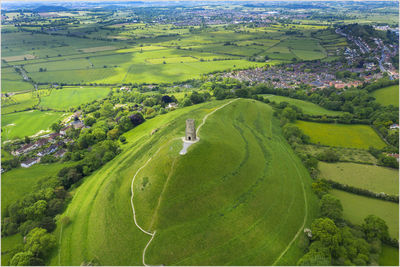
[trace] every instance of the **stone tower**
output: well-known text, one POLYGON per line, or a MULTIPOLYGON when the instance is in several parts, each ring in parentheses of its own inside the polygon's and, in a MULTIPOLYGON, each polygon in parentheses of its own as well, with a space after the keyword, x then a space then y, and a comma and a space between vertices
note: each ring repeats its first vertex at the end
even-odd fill
POLYGON ((195 141, 196 139, 196 132, 194 119, 187 119, 186 122, 186 133, 185 140, 188 141, 195 141))

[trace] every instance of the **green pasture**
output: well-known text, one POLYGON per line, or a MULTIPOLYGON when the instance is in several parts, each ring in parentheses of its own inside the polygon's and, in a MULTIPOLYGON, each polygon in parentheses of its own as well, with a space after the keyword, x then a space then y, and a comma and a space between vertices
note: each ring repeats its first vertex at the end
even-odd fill
POLYGON ((13 169, 2 174, 1 185, 3 192, 7 192, 5 194, 1 194, 1 212, 4 213, 8 205, 13 203, 27 194, 33 192, 35 185, 39 182, 56 176, 59 170, 70 164, 66 163, 53 163, 51 164, 36 164, 28 168, 19 168, 13 169))
POLYGON ((399 171, 395 169, 371 165, 348 163, 329 163, 319 162, 318 167, 320 171, 320 177, 351 186, 368 190, 377 193, 383 192, 388 194, 395 195, 399 195, 399 171))
POLYGON ((127 141, 121 154, 85 180, 75 192, 72 201, 63 215, 70 217, 71 223, 65 227, 58 226, 55 236, 60 236, 60 246, 54 253, 49 265, 80 265, 83 261, 95 258, 103 265, 142 265, 142 252, 150 238, 134 225, 130 200, 130 186, 135 173, 152 157, 148 164, 141 169, 134 182, 134 201, 138 222, 144 229, 157 232, 146 252, 146 264, 185 265, 271 265, 286 251, 276 264, 295 264, 303 253, 292 240, 298 231, 302 232, 303 220, 308 228, 316 213, 317 201, 310 189, 311 180, 306 170, 281 135, 279 124, 272 116, 273 111, 268 105, 250 100, 238 100, 210 115, 200 132, 200 141, 190 147, 187 154, 181 157, 178 153, 182 146, 180 139, 184 134, 186 118, 194 118, 198 126, 205 115, 228 101, 214 101, 177 110, 149 120, 125 134, 127 141), (154 134, 150 133, 155 129, 159 130, 154 134))
POLYGON ((379 259, 379 265, 382 266, 399 266, 399 249, 394 247, 393 247, 383 244, 382 246, 382 250, 379 259))
POLYGON ((393 85, 383 88, 382 88, 372 92, 372 96, 375 97, 376 101, 381 104, 384 105, 388 105, 399 106, 399 85, 393 85))
POLYGON ((389 228, 389 232, 392 237, 398 239, 399 237, 399 205, 395 203, 387 201, 371 198, 350 193, 343 191, 333 189, 331 193, 341 201, 343 208, 343 214, 345 219, 349 220, 353 223, 362 224, 364 220, 364 218, 371 214, 375 215, 385 220, 385 221, 389 228))
POLYGON ((337 147, 332 148, 332 147, 318 145, 312 144, 297 144, 295 150, 299 153, 305 153, 311 155, 315 157, 319 154, 323 153, 329 150, 334 150, 339 157, 339 161, 346 162, 353 162, 367 164, 377 164, 378 160, 366 150, 364 149, 337 147))
POLYGON ((1 125, 2 129, 2 140, 4 141, 15 138, 22 138, 25 136, 31 136, 36 134, 41 131, 45 131, 49 129, 51 125, 67 115, 61 112, 48 111, 30 110, 32 111, 27 111, 15 113, 4 115, 2 115, 1 125))
POLYGON ((23 248, 23 237, 19 234, 15 234, 15 235, 4 237, 1 238, 1 265, 4 266, 9 266, 9 261, 11 260, 12 256, 16 250, 23 248))
POLYGON ((110 88, 102 87, 89 87, 84 86, 80 87, 64 87, 61 89, 55 90, 54 88, 48 96, 41 97, 40 107, 48 108, 56 110, 68 110, 73 107, 76 107, 82 104, 90 102, 97 99, 105 98, 110 91, 110 88))
POLYGON ((304 114, 315 115, 319 115, 336 116, 340 116, 344 114, 343 112, 337 111, 328 110, 320 106, 310 102, 292 98, 283 96, 265 94, 261 94, 261 96, 267 97, 270 101, 274 101, 278 103, 283 102, 287 102, 292 105, 296 106, 302 110, 304 114))
POLYGON ((301 121, 297 121, 295 125, 299 127, 306 135, 310 136, 311 140, 313 143, 331 146, 342 147, 359 148, 368 149, 370 146, 378 148, 382 148, 386 146, 384 142, 370 126, 364 125, 330 124, 332 123, 320 123, 301 121))
POLYGON ((9 152, 4 150, 5 149, 1 149, 1 160, 2 162, 5 161, 11 160, 13 157, 9 152))
POLYGON ((7 97, 2 97, 1 110, 1 114, 7 114, 29 109, 37 105, 39 101, 36 94, 29 92, 30 93, 26 93, 11 95, 7 97))
POLYGON ((3 67, 2 69, 1 67, 1 89, 2 93, 18 92, 23 91, 27 91, 33 89, 33 85, 31 83, 24 81, 21 75, 16 72, 14 68, 7 67, 7 68, 3 67))

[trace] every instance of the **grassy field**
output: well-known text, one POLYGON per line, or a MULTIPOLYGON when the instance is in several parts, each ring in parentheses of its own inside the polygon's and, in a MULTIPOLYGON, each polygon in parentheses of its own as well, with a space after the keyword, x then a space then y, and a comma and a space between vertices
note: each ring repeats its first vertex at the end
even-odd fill
POLYGON ((20 111, 28 109, 33 107, 38 104, 39 100, 36 96, 31 93, 21 93, 23 94, 18 94, 7 97, 2 97, 1 110, 1 115, 20 111))
POLYGON ((190 148, 185 156, 178 156, 183 143, 178 138, 184 135, 184 127, 186 118, 194 118, 198 126, 203 116, 228 101, 215 101, 177 110, 150 120, 125 134, 128 142, 123 147, 123 152, 101 169, 86 179, 76 191, 72 201, 64 214, 71 218, 71 223, 62 229, 58 226, 56 233, 61 239, 61 244, 49 264, 54 265, 79 265, 85 260, 97 258, 102 265, 141 265, 142 251, 150 237, 142 232, 134 225, 130 203, 130 185, 134 175, 151 156, 155 156, 134 180, 134 200, 138 222, 144 229, 157 232, 146 253, 146 263, 151 264, 182 265, 241 265, 245 264, 270 265, 276 261, 283 252, 287 251, 276 264, 295 264, 302 252, 292 240, 304 222, 307 227, 316 214, 316 199, 310 189, 311 180, 299 159, 295 156, 281 135, 279 124, 272 116, 273 111, 268 105, 250 100, 238 100, 211 115, 200 132, 201 140, 190 148), (159 129, 156 134, 149 134, 155 129, 159 129), (159 148, 159 153, 154 155, 159 148))
POLYGON ((2 125, 2 140, 4 141, 18 137, 22 138, 25 136, 31 136, 36 134, 40 131, 44 131, 48 130, 53 123, 63 118, 65 114, 61 112, 45 111, 31 110, 33 111, 28 111, 9 114, 2 116, 1 127, 2 125))
POLYGON ((399 266, 399 249, 397 248, 391 247, 387 245, 383 245, 382 247, 382 251, 379 260, 379 265, 382 266, 399 266))
POLYGON ((310 136, 311 140, 313 143, 331 146, 341 147, 360 148, 367 149, 371 146, 378 148, 382 148, 386 146, 384 142, 370 126, 364 125, 352 125, 340 124, 320 123, 301 121, 297 121, 296 124, 306 135, 310 136))
POLYGON ((375 97, 377 102, 383 105, 392 105, 398 107, 399 105, 399 85, 392 85, 372 92, 372 96, 375 97))
POLYGON ((328 110, 320 106, 310 102, 291 98, 290 97, 280 96, 274 95, 262 94, 260 95, 267 98, 271 101, 274 101, 278 103, 283 102, 287 102, 292 105, 299 107, 305 114, 316 115, 341 116, 345 113, 338 111, 334 111, 328 110))
POLYGON ((28 193, 32 192, 36 183, 40 181, 44 180, 51 176, 55 176, 61 168, 69 165, 65 163, 54 163, 52 164, 37 164, 29 168, 19 168, 6 172, 2 174, 1 185, 2 188, 5 193, 1 194, 1 212, 4 213, 8 205, 12 203, 21 198, 28 193))
POLYGON ((4 266, 8 266, 9 264, 9 260, 11 260, 11 256, 14 250, 19 249, 17 248, 23 247, 23 238, 20 234, 16 234, 12 236, 2 237, 1 240, 1 265, 4 266))
POLYGON ((354 223, 358 224, 362 224, 365 217, 371 214, 375 215, 385 220, 389 228, 389 232, 392 237, 399 238, 399 205, 395 203, 362 196, 338 190, 333 189, 331 193, 340 200, 343 206, 343 214, 345 219, 349 220, 354 223))
POLYGON ((397 195, 399 194, 399 171, 394 169, 377 166, 351 163, 329 163, 319 162, 318 168, 321 171, 320 176, 323 178, 335 181, 343 184, 368 190, 377 193, 384 192, 388 194, 397 195))
POLYGON ((328 150, 334 150, 339 157, 339 161, 348 162, 354 162, 366 164, 377 164, 379 161, 366 150, 364 149, 351 148, 337 147, 332 148, 332 147, 323 146, 311 144, 296 144, 296 151, 299 153, 304 153, 309 154, 315 157, 319 154, 324 152, 328 150))
POLYGON ((56 110, 67 110, 72 107, 76 107, 82 104, 90 102, 94 100, 104 98, 110 92, 110 88, 102 87, 65 87, 58 90, 52 90, 50 95, 42 97, 40 104, 41 107, 50 108, 56 110))

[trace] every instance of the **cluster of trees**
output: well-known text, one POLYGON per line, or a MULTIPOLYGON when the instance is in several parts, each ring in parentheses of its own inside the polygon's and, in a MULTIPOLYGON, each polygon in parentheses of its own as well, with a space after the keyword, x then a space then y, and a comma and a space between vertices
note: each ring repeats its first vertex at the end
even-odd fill
POLYGON ((304 266, 333 265, 378 265, 378 261, 381 250, 382 243, 386 243, 390 245, 398 245, 396 240, 391 239, 388 232, 388 228, 384 220, 374 215, 370 215, 365 218, 363 225, 353 225, 343 219, 343 209, 340 200, 329 194, 330 185, 321 180, 317 180, 312 185, 313 190, 320 199, 319 205, 320 209, 320 218, 315 219, 311 226, 311 230, 307 231, 307 239, 309 242, 304 248, 305 255, 298 261, 298 265, 304 266))
MULTIPOLYGON (((378 159, 378 164, 387 167, 389 167, 397 169, 399 168, 399 163, 398 163, 396 158, 389 156, 385 155, 383 152, 383 150, 377 149, 373 147, 369 147, 369 150, 368 150, 374 157, 378 159)), ((396 150, 392 148, 392 152, 396 152, 396 150)))
POLYGON ((184 107, 189 106, 195 104, 204 103, 202 102, 208 101, 211 99, 211 95, 207 92, 200 93, 195 91, 194 91, 188 96, 184 97, 184 99, 179 103, 180 107, 184 107))

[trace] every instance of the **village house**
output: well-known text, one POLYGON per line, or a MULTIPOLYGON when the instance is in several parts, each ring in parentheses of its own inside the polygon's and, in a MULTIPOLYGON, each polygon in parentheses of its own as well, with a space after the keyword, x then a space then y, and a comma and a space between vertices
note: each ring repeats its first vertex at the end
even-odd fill
POLYGON ((174 102, 171 102, 171 104, 170 102, 166 108, 169 109, 173 108, 177 108, 178 105, 174 102))
POLYGON ((393 130, 399 129, 399 125, 397 124, 392 124, 391 126, 390 124, 390 129, 393 130))
POLYGON ((21 163, 21 167, 26 168, 28 168, 35 164, 39 162, 39 159, 37 158, 33 159, 29 159, 21 163))
POLYGON ((72 128, 72 126, 69 126, 65 127, 60 130, 60 134, 62 135, 66 135, 67 131, 68 130, 72 128))
POLYGON ((393 153, 389 154, 387 154, 387 156, 396 158, 397 162, 399 162, 399 154, 393 153))
POLYGON ((16 150, 11 152, 12 155, 14 156, 18 156, 22 154, 24 154, 36 148, 34 146, 33 144, 27 144, 23 146, 16 150))

